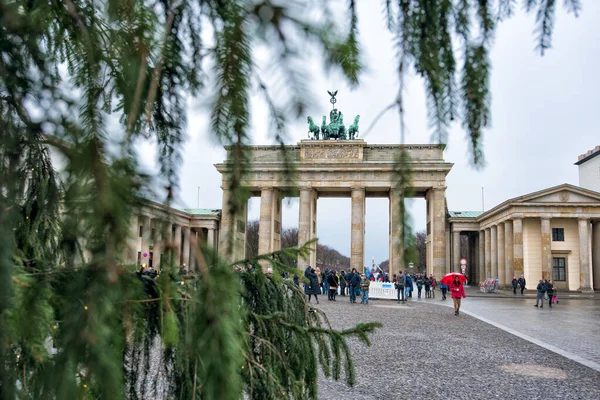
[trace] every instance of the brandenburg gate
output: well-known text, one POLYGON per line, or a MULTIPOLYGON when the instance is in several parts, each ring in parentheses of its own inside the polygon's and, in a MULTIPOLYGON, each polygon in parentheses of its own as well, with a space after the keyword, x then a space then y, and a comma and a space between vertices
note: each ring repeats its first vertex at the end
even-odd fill
MULTIPOLYGON (((282 203, 283 193, 299 196, 299 245, 318 237, 317 199, 327 197, 351 197, 351 267, 360 271, 364 270, 365 202, 367 197, 385 197, 389 199, 389 235, 390 275, 407 267, 401 264, 403 248, 402 222, 399 213, 400 193, 395 184, 396 159, 402 149, 406 150, 410 158, 412 197, 425 197, 427 204, 427 272, 439 277, 446 273, 446 221, 445 180, 453 164, 445 161, 443 157, 444 145, 425 144, 421 145, 371 144, 356 138, 358 131, 358 116, 349 128, 347 137, 341 114, 335 108, 330 112, 331 123, 327 126, 323 116, 323 127, 316 127, 309 116, 309 133, 314 134, 312 139, 300 141, 297 145, 279 146, 247 146, 247 150, 252 164, 243 183, 252 197, 260 197, 259 242, 259 254, 269 253, 281 249, 282 203), (288 176, 286 163, 294 168, 292 179, 288 176)), ((229 164, 227 160, 215 166, 223 177, 223 208, 219 249, 225 249, 227 241, 233 236, 234 251, 229 256, 234 260, 244 259, 247 215, 246 210, 233 215, 229 211, 229 164)), ((298 259, 298 268, 305 269, 307 265, 316 266, 316 243, 312 243, 313 250, 307 260, 298 259)), ((227 147, 227 159, 231 158, 233 149, 227 147)))

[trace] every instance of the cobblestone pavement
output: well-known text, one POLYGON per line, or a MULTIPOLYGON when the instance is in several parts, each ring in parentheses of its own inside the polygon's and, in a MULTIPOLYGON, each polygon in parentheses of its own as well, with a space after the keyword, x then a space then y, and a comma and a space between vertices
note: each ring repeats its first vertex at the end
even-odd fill
MULTIPOLYGON (((600 399, 600 373, 585 366, 465 314, 454 316, 452 310, 435 304, 440 299, 414 299, 405 304, 373 300, 367 305, 349 303, 346 297, 338 297, 338 301, 330 302, 325 299, 317 307, 326 313, 335 329, 344 329, 358 322, 380 321, 385 325, 372 336, 372 347, 367 347, 355 340, 350 340, 356 372, 356 382, 353 388, 347 387, 343 381, 336 382, 321 376, 319 382, 319 399, 351 398, 356 399, 470 399, 493 398, 556 399, 600 399)), ((469 298, 463 307, 468 308, 469 298)), ((542 311, 530 306, 533 311, 542 311)))

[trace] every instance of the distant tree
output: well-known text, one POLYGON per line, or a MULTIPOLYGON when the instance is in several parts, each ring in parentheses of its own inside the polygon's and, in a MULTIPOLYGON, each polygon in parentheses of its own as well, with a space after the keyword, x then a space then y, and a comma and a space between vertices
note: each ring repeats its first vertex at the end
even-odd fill
POLYGON ((283 248, 287 248, 296 247, 298 244, 298 228, 284 228, 281 234, 281 247, 283 248))
POLYGON ((246 235, 246 258, 253 258, 258 255, 259 239, 259 220, 253 220, 248 222, 247 226, 246 235))
POLYGON ((416 233, 416 239, 415 244, 418 256, 416 264, 415 264, 419 271, 426 271, 427 266, 426 263, 427 258, 426 255, 426 246, 427 236, 425 231, 420 231, 416 233))
POLYGON ((350 267, 350 258, 343 255, 338 251, 329 246, 321 244, 317 244, 317 265, 322 268, 325 267, 335 268, 337 270, 348 270, 350 267))

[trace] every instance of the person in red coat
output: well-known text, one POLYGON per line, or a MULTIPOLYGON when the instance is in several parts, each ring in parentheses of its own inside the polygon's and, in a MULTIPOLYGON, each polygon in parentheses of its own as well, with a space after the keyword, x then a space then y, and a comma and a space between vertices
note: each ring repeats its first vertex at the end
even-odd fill
POLYGON ((466 295, 463 284, 460 281, 459 277, 455 276, 453 281, 449 287, 454 304, 455 316, 459 315, 459 311, 461 304, 461 299, 466 297, 466 295))

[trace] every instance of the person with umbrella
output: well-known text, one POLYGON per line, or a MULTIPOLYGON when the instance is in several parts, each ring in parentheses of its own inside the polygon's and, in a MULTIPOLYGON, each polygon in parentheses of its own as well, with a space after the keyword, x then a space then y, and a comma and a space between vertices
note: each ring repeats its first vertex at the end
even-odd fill
POLYGON ((439 281, 447 285, 448 285, 454 304, 455 317, 459 315, 459 311, 461 304, 461 299, 466 297, 466 295, 463 284, 465 283, 466 279, 464 275, 457 273, 451 273, 446 275, 439 281))

